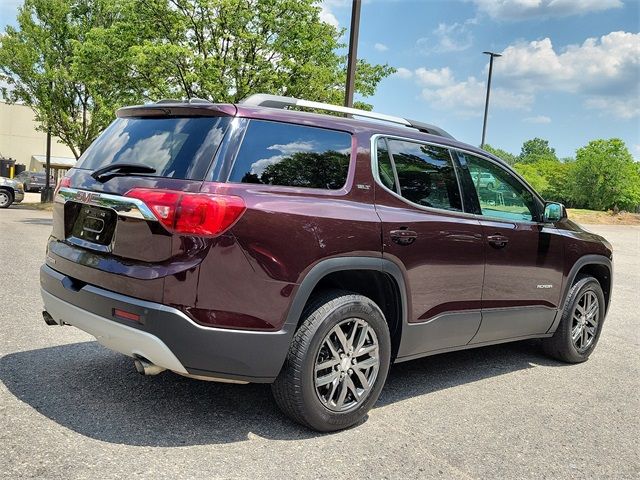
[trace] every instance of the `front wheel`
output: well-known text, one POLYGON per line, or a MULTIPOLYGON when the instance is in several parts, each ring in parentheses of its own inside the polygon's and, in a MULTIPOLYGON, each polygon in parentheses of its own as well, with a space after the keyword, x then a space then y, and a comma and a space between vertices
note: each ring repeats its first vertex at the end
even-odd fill
POLYGON ((10 191, 4 189, 0 189, 0 208, 8 208, 13 202, 13 196, 10 191))
POLYGON ((571 288, 567 297, 561 320, 556 331, 552 337, 543 339, 543 348, 547 354, 559 360, 569 363, 578 363, 586 361, 595 348, 599 338, 605 314, 606 305, 604 295, 601 286, 595 278, 588 276, 583 276, 571 288))
POLYGON ((385 382, 389 367, 391 350, 388 325, 379 307, 369 298, 348 292, 333 290, 316 296, 311 300, 303 313, 302 322, 293 339, 282 371, 272 386, 273 395, 280 409, 292 419, 312 429, 325 432, 343 429, 353 425, 362 420, 377 400, 385 382))

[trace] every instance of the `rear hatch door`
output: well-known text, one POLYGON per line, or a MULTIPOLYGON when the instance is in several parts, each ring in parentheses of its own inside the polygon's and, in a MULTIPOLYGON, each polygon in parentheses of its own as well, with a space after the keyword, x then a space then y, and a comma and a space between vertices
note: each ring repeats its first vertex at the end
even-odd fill
POLYGON ((210 240, 194 237, 176 235, 167 230, 158 219, 158 211, 153 211, 131 194, 134 189, 161 190, 176 192, 199 192, 232 119, 228 110, 207 110, 164 106, 120 110, 118 119, 108 127, 83 155, 55 196, 53 233, 48 245, 47 263, 53 268, 73 278, 78 282, 102 286, 110 290, 153 301, 162 301, 166 282, 192 283, 194 293, 198 267, 210 240), (117 169, 117 165, 129 165, 134 167, 117 169), (100 176, 95 174, 101 170, 108 170, 100 176))

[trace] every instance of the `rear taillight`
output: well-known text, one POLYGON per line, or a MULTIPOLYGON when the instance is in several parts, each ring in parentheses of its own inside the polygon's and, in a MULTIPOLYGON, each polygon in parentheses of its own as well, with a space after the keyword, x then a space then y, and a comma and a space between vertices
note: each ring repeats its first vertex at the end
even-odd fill
POLYGON ((61 178, 56 187, 54 191, 54 197, 62 187, 69 187, 71 181, 70 177, 66 177, 61 178))
POLYGON ((237 196, 179 192, 168 190, 134 188, 125 194, 126 196, 139 199, 147 205, 165 228, 176 233, 210 236, 218 235, 222 233, 234 224, 246 209, 243 199, 237 196))

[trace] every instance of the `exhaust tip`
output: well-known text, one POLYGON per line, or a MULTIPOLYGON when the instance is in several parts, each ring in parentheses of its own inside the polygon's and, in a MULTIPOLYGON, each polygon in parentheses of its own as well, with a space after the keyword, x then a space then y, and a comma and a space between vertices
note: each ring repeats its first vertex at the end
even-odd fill
POLYGON ((134 361, 134 365, 136 370, 139 374, 147 376, 152 375, 156 375, 166 370, 164 367, 161 367, 144 360, 137 358, 134 361))
POLYGON ((44 320, 47 325, 51 326, 55 325, 58 325, 58 321, 57 323, 53 318, 47 311, 43 311, 42 314, 44 320))

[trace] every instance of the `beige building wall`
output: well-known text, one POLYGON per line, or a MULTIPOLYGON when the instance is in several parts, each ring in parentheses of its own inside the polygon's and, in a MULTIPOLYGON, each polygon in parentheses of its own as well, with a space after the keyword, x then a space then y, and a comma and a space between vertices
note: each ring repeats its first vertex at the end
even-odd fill
MULTIPOLYGON (((29 169, 32 155, 46 155, 46 133, 36 130, 36 124, 33 111, 27 106, 16 104, 8 104, 0 101, 0 156, 15 159, 17 164, 23 164, 29 169)), ((60 142, 57 138, 53 136, 51 144, 51 156, 75 158, 71 150, 60 142)))

